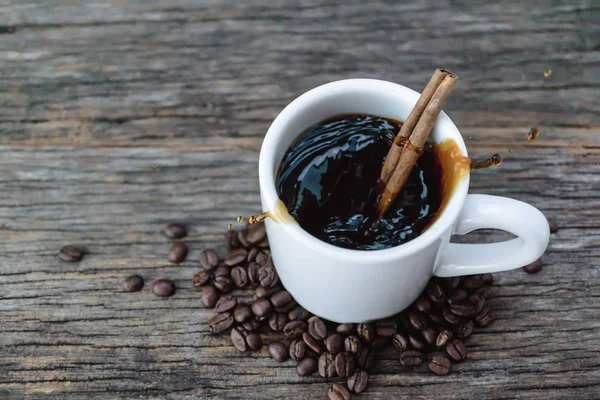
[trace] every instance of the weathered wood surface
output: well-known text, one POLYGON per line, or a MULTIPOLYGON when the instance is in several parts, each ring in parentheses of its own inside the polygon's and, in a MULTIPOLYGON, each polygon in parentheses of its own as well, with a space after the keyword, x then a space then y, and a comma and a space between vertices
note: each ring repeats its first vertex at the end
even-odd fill
POLYGON ((257 159, 261 140, 272 119, 291 99, 319 84, 347 77, 377 77, 420 89, 436 66, 454 69, 462 78, 446 108, 465 136, 471 154, 485 156, 500 149, 506 160, 501 167, 472 175, 472 191, 510 196, 532 203, 558 222, 562 230, 552 238, 542 274, 528 275, 519 270, 496 275, 494 304, 499 321, 469 339, 470 359, 456 366, 453 375, 437 378, 423 368, 404 372, 392 350, 382 352, 364 398, 512 399, 517 398, 574 399, 600 398, 600 13, 595 2, 442 2, 435 8, 424 3, 323 2, 309 1, 247 6, 221 1, 120 1, 105 2, 0 0, 0 398, 325 398, 328 383, 317 377, 299 379, 291 363, 277 365, 264 351, 250 355, 236 353, 227 338, 208 335, 206 322, 213 312, 203 310, 189 279, 198 268, 198 252, 206 246, 220 245, 226 224, 239 215, 258 211, 257 159), (182 266, 169 265, 166 258, 170 242, 160 233, 163 224, 175 220, 189 223, 191 255, 182 266), (132 273, 142 273, 149 285, 156 277, 173 277, 179 288, 171 299, 156 299, 146 288, 142 294, 120 294, 122 279, 132 273), (60 263, 55 256, 60 247, 74 242, 90 251, 81 263, 60 263), (529 144, 523 137, 532 125, 540 127, 541 138, 529 144), (550 79, 542 75, 547 67, 553 70, 550 79))

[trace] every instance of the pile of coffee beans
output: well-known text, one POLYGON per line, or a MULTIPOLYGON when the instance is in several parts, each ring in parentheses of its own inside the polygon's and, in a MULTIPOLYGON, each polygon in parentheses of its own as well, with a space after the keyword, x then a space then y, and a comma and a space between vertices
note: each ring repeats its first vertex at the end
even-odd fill
POLYGON ((281 338, 268 343, 267 350, 271 357, 279 362, 291 361, 296 363, 298 376, 308 376, 317 373, 324 378, 341 378, 343 383, 335 382, 328 392, 329 399, 350 399, 352 394, 364 391, 368 381, 368 372, 374 364, 376 350, 389 345, 394 346, 399 353, 399 362, 409 369, 426 363, 430 371, 437 375, 446 375, 452 372, 452 364, 464 360, 468 353, 464 342, 472 333, 476 326, 485 327, 493 321, 493 313, 486 301, 491 295, 492 274, 447 278, 433 278, 419 298, 406 310, 397 315, 371 323, 349 324, 337 324, 313 315, 298 304, 281 284, 271 257, 264 224, 256 223, 238 231, 230 230, 226 236, 228 254, 222 260, 213 248, 202 251, 200 261, 203 269, 195 274, 192 280, 194 286, 202 290, 201 299, 205 307, 215 309, 217 314, 207 322, 212 334, 229 334, 233 345, 242 352, 260 350, 265 336, 281 338), (230 293, 235 289, 246 289, 243 296, 235 296, 230 293), (251 297, 247 295, 249 287, 253 289, 251 297))

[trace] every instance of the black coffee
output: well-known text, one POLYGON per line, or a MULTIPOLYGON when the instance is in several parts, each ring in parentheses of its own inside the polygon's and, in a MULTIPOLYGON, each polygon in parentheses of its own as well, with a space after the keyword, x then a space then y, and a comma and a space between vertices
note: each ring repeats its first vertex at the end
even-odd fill
POLYGON ((401 123, 392 119, 366 115, 343 115, 328 119, 309 128, 300 135, 286 153, 280 165, 276 182, 278 194, 290 213, 307 232, 324 241, 337 246, 351 249, 372 250, 389 248, 411 240, 422 232, 439 210, 442 201, 440 169, 432 146, 428 144, 414 167, 401 196, 379 222, 374 216, 377 195, 376 186, 384 160, 401 123))

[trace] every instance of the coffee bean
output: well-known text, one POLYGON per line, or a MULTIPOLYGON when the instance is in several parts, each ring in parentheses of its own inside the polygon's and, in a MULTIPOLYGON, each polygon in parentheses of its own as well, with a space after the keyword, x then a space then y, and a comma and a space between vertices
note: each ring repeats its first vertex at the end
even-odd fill
POLYGON ((454 360, 459 361, 464 360, 467 356, 467 350, 462 341, 458 339, 453 339, 447 344, 446 349, 447 352, 454 360))
POLYGON ((377 320, 375 327, 377 335, 384 337, 390 337, 394 335, 397 331, 397 326, 396 322, 390 319, 377 320))
POLYGON ((442 309, 442 315, 445 321, 448 323, 453 325, 461 322, 461 319, 450 311, 451 310, 447 308, 443 308, 445 309, 442 309))
POLYGON ((489 298, 492 294, 492 288, 489 286, 482 286, 482 287, 476 290, 473 294, 478 296, 481 298, 485 299, 489 298))
POLYGON ((372 350, 368 346, 364 346, 360 352, 357 356, 357 361, 358 367, 364 370, 367 370, 371 368, 374 362, 374 356, 372 350))
POLYGON ((252 225, 248 228, 247 237, 248 242, 252 244, 257 244, 263 241, 266 237, 266 231, 264 223, 257 223, 252 225))
POLYGON ((204 269, 210 271, 217 267, 219 263, 218 255, 214 249, 204 249, 200 254, 200 263, 204 269))
POLYGON ((267 299, 271 297, 274 294, 280 291, 281 289, 280 287, 268 288, 266 288, 262 286, 258 286, 256 289, 255 294, 257 298, 263 298, 267 299))
POLYGON ((295 308, 289 311, 288 316, 290 320, 306 320, 312 315, 306 310, 300 306, 296 306, 295 308))
POLYGON ((485 305, 480 312, 476 314, 475 319, 477 323, 481 326, 486 326, 490 324, 494 320, 491 314, 491 308, 487 305, 485 305))
POLYGON ((294 340, 290 343, 289 352, 290 358, 291 358, 296 361, 300 361, 304 358, 306 353, 307 347, 304 341, 300 340, 294 340))
POLYGON ((446 289, 450 290, 450 291, 455 289, 459 286, 461 282, 461 278, 459 277, 450 277, 446 278, 442 278, 442 284, 446 289))
POLYGON ((259 299, 254 300, 251 306, 252 311, 256 317, 256 319, 260 321, 265 319, 271 314, 272 308, 271 303, 267 299, 261 298, 257 298, 259 299))
POLYGON ((267 264, 269 265, 263 265, 259 267, 258 276, 261 285, 265 287, 273 287, 279 282, 279 278, 275 269, 274 266, 267 264))
POLYGON ((434 356, 429 363, 429 369, 435 374, 441 376, 449 374, 451 371, 451 363, 449 359, 445 357, 441 356, 434 356))
POLYGON ((453 336, 451 332, 447 329, 442 329, 444 330, 440 331, 436 338, 435 345, 436 343, 436 347, 440 348, 444 348, 453 336))
POLYGON ((259 252, 256 257, 256 262, 260 265, 264 265, 268 263, 271 259, 270 253, 268 253, 264 250, 260 252, 259 252))
POLYGON ((336 375, 335 363, 335 359, 333 355, 329 353, 325 352, 319 357, 318 364, 318 369, 320 376, 324 378, 328 378, 335 377, 336 375))
POLYGON ((251 262, 248 266, 247 270, 248 276, 249 281, 252 286, 258 286, 260 283, 258 274, 259 270, 259 264, 255 262, 251 262))
POLYGON ((207 283, 210 278, 210 273, 207 271, 203 270, 198 272, 193 276, 192 281, 193 286, 198 288, 202 286, 207 283))
POLYGON ((276 361, 281 362, 286 361, 288 358, 288 353, 286 348, 281 342, 275 341, 270 343, 268 347, 268 351, 272 358, 274 358, 276 361))
POLYGON ((223 312, 232 310, 237 305, 237 301, 235 297, 231 295, 227 295, 220 298, 217 302, 215 308, 217 312, 223 312))
POLYGON ((473 304, 474 304, 474 314, 476 314, 480 312, 483 308, 485 305, 485 299, 478 297, 473 304))
POLYGON ((466 290, 462 289, 458 289, 453 292, 452 292, 448 298, 448 302, 450 305, 460 303, 464 301, 468 298, 468 294, 466 290))
POLYGON ((472 321, 468 321, 454 328, 454 332, 456 336, 462 339, 464 339, 468 337, 472 334, 473 330, 473 323, 472 321))
POLYGON ((317 354, 321 354, 324 351, 319 341, 318 341, 307 332, 303 332, 305 333, 302 333, 302 338, 305 343, 308 347, 309 348, 317 354))
POLYGON ((341 334, 346 335, 351 333, 355 331, 356 327, 356 324, 348 323, 343 323, 345 324, 341 324, 336 328, 336 332, 341 334))
POLYGON ((421 330, 428 326, 428 322, 425 315, 419 313, 411 312, 409 314, 409 321, 412 327, 417 330, 421 330))
POLYGON ((245 260, 249 263, 254 261, 259 251, 258 248, 254 247, 252 247, 248 252, 247 259, 245 260))
POLYGON ((213 284, 217 289, 223 293, 227 293, 231 291, 233 286, 233 281, 228 277, 216 277, 213 284))
POLYGON ((441 286, 432 280, 427 286, 426 289, 427 294, 430 300, 434 303, 441 306, 445 303, 446 296, 441 286))
POLYGON ((551 234, 555 234, 559 229, 559 228, 557 224, 554 220, 550 219, 548 219, 549 229, 551 234))
POLYGON ((365 389, 368 382, 368 375, 366 371, 358 369, 352 376, 348 377, 347 383, 349 390, 355 393, 361 393, 365 389))
POLYGON ((309 376, 313 374, 317 371, 318 367, 318 363, 316 359, 311 357, 308 357, 303 359, 298 363, 297 368, 297 372, 299 376, 309 376))
POLYGON ((364 341, 368 343, 372 342, 375 338, 376 334, 374 327, 370 324, 366 323, 362 323, 357 326, 357 333, 360 338, 364 341))
POLYGON ((410 346, 408 337, 405 334, 401 333, 397 333, 392 336, 392 343, 397 350, 401 352, 408 350, 409 346, 410 346))
POLYGON ((246 336, 246 341, 250 349, 255 351, 260 349, 262 345, 262 340, 259 334, 255 333, 249 333, 247 337, 246 336))
POLYGON ((241 263, 246 260, 247 256, 247 250, 243 248, 239 248, 234 250, 230 250, 225 260, 225 265, 232 267, 237 265, 241 263))
POLYGON ((242 246, 247 248, 250 247, 250 243, 247 239, 247 235, 245 231, 246 230, 242 230, 238 232, 238 240, 242 246))
POLYGON ((421 365, 423 361, 423 355, 420 351, 412 350, 406 350, 400 354, 400 360, 401 364, 407 367, 413 367, 421 365))
POLYGON ((215 287, 211 285, 207 285, 202 287, 202 291, 201 298, 203 305, 208 308, 214 308, 219 298, 219 295, 215 287))
POLYGON ((296 320, 290 322, 285 326, 283 330, 285 337, 290 338, 297 338, 301 336, 303 332, 305 332, 307 328, 307 323, 303 321, 296 320))
POLYGON ((437 309, 433 309, 428 313, 428 317, 431 322, 438 325, 442 325, 446 323, 445 319, 443 317, 441 312, 437 309))
POLYGON ((419 311, 423 313, 428 313, 431 309, 432 305, 430 300, 428 298, 424 297, 420 297, 415 303, 415 308, 419 311))
POLYGON ((431 327, 426 327, 428 328, 423 329, 421 333, 425 341, 430 345, 431 345, 435 344, 437 336, 437 333, 435 329, 431 327))
POLYGON ((75 246, 68 245, 61 248, 57 256, 63 261, 70 262, 75 262, 80 261, 83 257, 83 251, 75 246))
POLYGON ((254 319, 251 319, 247 321, 242 323, 242 325, 248 332, 254 331, 260 327, 260 323, 258 320, 254 319))
POLYGON ((327 328, 324 322, 318 316, 314 316, 308 319, 308 330, 312 337, 318 340, 323 340, 327 335, 327 328))
POLYGON ((357 354, 361 351, 363 346, 360 340, 357 336, 352 335, 347 337, 344 341, 344 345, 345 351, 357 354))
POLYGON ((225 234, 225 240, 228 248, 230 249, 234 249, 239 247, 240 245, 239 241, 237 237, 237 231, 232 230, 228 230, 225 234))
POLYGON ((414 334, 410 334, 409 337, 409 341, 412 347, 418 350, 422 350, 425 346, 425 343, 421 340, 417 338, 414 334))
POLYGON ((187 230, 186 226, 178 223, 171 223, 166 225, 164 229, 164 233, 167 237, 179 239, 185 237, 187 234, 187 230))
POLYGON ((482 275, 473 275, 466 278, 463 282, 463 286, 468 289, 476 289, 480 287, 484 284, 483 280, 482 275))
POLYGON ((141 290, 143 288, 144 284, 144 279, 139 275, 132 275, 125 279, 124 283, 123 284, 123 291, 128 292, 137 292, 141 290))
POLYGON ((186 259, 188 252, 188 247, 185 243, 181 242, 177 242, 172 245, 170 250, 168 256, 169 261, 173 263, 178 264, 182 262, 186 259))
POLYGON ((165 279, 160 279, 155 281, 152 287, 152 291, 156 296, 163 297, 168 297, 172 296, 175 292, 175 284, 171 280, 165 279))
POLYGON ((220 266, 214 270, 214 276, 215 278, 222 277, 230 277, 230 268, 226 266, 222 265, 224 266, 220 266))
POLYGON ((347 389, 343 386, 339 384, 335 383, 329 388, 328 392, 328 396, 330 400, 349 400, 351 399, 351 395, 347 389))
POLYGON ((242 323, 247 321, 251 319, 254 315, 251 309, 251 307, 246 304, 240 304, 236 305, 233 311, 233 315, 236 322, 242 323))
POLYGON ((491 273, 481 274, 482 280, 482 281, 484 284, 485 285, 491 285, 493 282, 493 276, 491 273))
POLYGON ((467 303, 463 303, 453 304, 448 307, 451 312, 455 315, 459 317, 467 318, 473 316, 475 313, 475 307, 472 303, 466 302, 467 303))
POLYGON ((219 334, 224 332, 228 329, 233 325, 233 318, 230 312, 226 312, 224 313, 220 313, 215 316, 208 321, 208 325, 211 333, 215 334, 219 334))
POLYGON ((342 352, 336 355, 334 363, 336 370, 338 376, 343 378, 353 375, 356 370, 356 361, 352 353, 346 352, 342 352))
POLYGON ((278 307, 284 306, 292 301, 292 296, 286 290, 282 290, 273 294, 270 299, 273 306, 278 307))
POLYGON ((386 346, 390 338, 388 337, 380 336, 376 336, 376 337, 371 343, 371 347, 374 349, 378 349, 382 348, 386 346))
POLYGON ((523 268, 527 273, 531 274, 539 272, 542 270, 542 263, 541 258, 532 263, 523 267, 523 268))
POLYGON ((296 301, 292 299, 290 302, 282 306, 277 307, 273 308, 278 312, 287 313, 298 306, 297 302, 296 301))
POLYGON ((284 327, 289 321, 287 314, 283 313, 279 313, 275 312, 276 313, 272 313, 270 317, 268 322, 269 326, 274 332, 278 332, 282 331, 284 327))
POLYGON ((240 327, 234 327, 231 331, 231 339, 233 346, 240 351, 244 352, 248 350, 248 344, 246 340, 248 333, 244 328, 240 327))
POLYGON ((325 337, 324 343, 327 351, 332 354, 336 354, 342 351, 344 346, 344 339, 342 335, 337 333, 330 335, 326 338, 325 337))
POLYGON ((233 282, 233 283, 236 287, 241 288, 245 287, 248 283, 248 277, 246 269, 240 266, 237 266, 231 270, 231 278, 233 282))

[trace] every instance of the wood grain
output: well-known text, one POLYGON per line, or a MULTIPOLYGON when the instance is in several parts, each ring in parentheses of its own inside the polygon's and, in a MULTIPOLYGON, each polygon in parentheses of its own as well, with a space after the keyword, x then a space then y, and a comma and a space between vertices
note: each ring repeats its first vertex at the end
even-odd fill
MULTIPOLYGON (((223 254, 222 233, 238 214, 249 215, 259 210, 257 164, 261 140, 271 121, 288 102, 310 88, 329 81, 355 77, 381 78, 420 89, 437 66, 457 71, 462 80, 445 108, 465 137, 471 155, 482 158, 500 150, 505 160, 501 167, 473 174, 471 192, 510 196, 531 203, 556 220, 562 229, 552 237, 541 274, 529 275, 519 270, 497 275, 492 303, 500 319, 469 339, 469 360, 456 365, 454 374, 437 378, 423 368, 405 372, 391 349, 381 352, 364 399, 511 399, 600 399, 600 118, 600 10, 591 2, 444 2, 435 7, 422 3, 348 1, 343 4, 315 1, 244 5, 221 1, 124 1, 99 2, 8 0, 0 3, 0 328, 0 398, 162 398, 172 399, 325 398, 329 384, 319 377, 299 378, 291 362, 279 365, 265 353, 239 354, 226 337, 210 336, 205 322, 214 314, 203 309, 190 280, 198 268, 198 253, 207 246, 217 246, 223 254), (160 233, 164 223, 183 220, 190 228, 188 261, 175 267, 167 262, 170 241, 160 233), (179 289, 174 297, 160 300, 147 289, 160 276, 174 279, 179 289), (82 263, 65 264, 55 257, 64 244, 78 244, 88 251, 82 263), (120 293, 121 280, 133 272, 144 275, 148 286, 139 294, 120 293), (524 136, 533 124, 541 130, 540 139, 528 143, 524 136), (543 78, 548 67, 553 76, 543 78)), ((489 240, 490 236, 474 234, 460 240, 489 240)))

